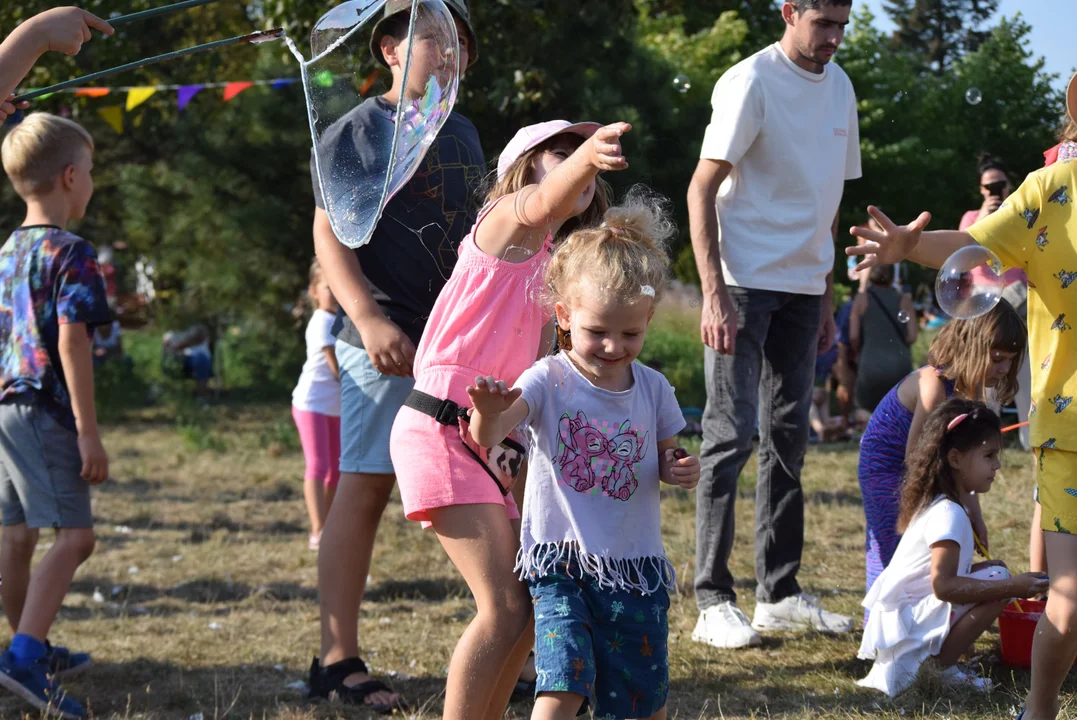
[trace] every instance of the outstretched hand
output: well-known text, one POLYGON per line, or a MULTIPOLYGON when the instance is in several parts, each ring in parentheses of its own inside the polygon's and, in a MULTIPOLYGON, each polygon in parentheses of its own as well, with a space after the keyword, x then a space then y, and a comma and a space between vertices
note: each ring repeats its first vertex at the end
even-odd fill
POLYGON ((866 241, 863 244, 846 248, 846 255, 864 257, 856 266, 854 270, 861 271, 866 270, 875 265, 895 264, 905 259, 916 246, 923 231, 931 220, 931 213, 924 212, 915 220, 907 225, 898 226, 877 207, 869 206, 867 211, 878 223, 882 232, 864 227, 853 227, 849 233, 866 241))
POLYGON ((114 31, 111 25, 95 15, 76 7, 61 7, 46 11, 31 19, 34 29, 40 36, 44 51, 57 51, 69 55, 76 55, 81 49, 83 43, 92 39, 91 30, 97 30, 111 36, 114 31))
POLYGON ((475 384, 466 388, 472 407, 483 416, 491 417, 499 415, 508 410, 521 395, 522 390, 518 388, 509 389, 504 381, 499 381, 492 377, 480 377, 476 377, 475 384))
POLYGON ((628 123, 618 122, 601 128, 594 133, 588 141, 592 150, 591 159, 592 164, 601 171, 611 171, 622 170, 628 168, 628 163, 623 154, 620 139, 623 134, 630 131, 632 126, 628 123))

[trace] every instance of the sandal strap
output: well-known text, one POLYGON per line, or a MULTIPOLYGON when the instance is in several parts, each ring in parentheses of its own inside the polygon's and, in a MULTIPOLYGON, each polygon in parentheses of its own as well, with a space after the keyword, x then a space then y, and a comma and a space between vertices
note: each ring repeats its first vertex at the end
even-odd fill
POLYGON ((350 675, 357 673, 368 674, 369 670, 365 662, 359 657, 348 658, 326 666, 322 669, 327 680, 334 685, 343 685, 343 680, 350 675))

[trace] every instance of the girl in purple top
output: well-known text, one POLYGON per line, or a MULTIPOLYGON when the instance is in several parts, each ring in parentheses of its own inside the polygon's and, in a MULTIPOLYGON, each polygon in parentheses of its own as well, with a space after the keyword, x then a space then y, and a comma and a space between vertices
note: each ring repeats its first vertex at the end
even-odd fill
MULTIPOLYGON (((953 321, 942 329, 931 345, 926 366, 908 375, 886 395, 873 414, 861 442, 858 474, 866 520, 866 589, 870 589, 876 579, 889 562, 898 544, 897 520, 906 459, 916 447, 930 410, 954 395, 983 402, 987 388, 992 388, 999 405, 1006 405, 1013 397, 1017 388, 1016 378, 1027 337, 1025 325, 1009 303, 1003 300, 993 310, 975 319, 953 321)), ((967 504, 972 511, 973 526, 979 540, 987 547, 987 536, 978 501, 973 495, 967 504)))

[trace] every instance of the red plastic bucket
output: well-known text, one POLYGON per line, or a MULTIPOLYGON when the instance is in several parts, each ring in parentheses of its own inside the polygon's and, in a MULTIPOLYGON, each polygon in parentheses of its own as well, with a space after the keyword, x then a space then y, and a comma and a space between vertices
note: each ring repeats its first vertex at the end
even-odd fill
POLYGON ((1029 668, 1031 664, 1033 642, 1036 626, 1046 606, 1045 602, 1030 600, 1019 600, 1021 612, 1011 603, 1002 613, 999 618, 999 626, 1002 662, 1008 666, 1016 668, 1029 668))

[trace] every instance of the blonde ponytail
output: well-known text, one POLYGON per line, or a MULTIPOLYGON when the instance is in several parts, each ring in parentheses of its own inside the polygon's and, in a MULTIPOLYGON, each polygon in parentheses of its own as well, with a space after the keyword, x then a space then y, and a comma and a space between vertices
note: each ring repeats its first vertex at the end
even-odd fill
POLYGON ((675 227, 669 216, 667 200, 641 185, 630 190, 622 204, 608 208, 599 226, 576 230, 557 248, 547 270, 546 281, 553 301, 563 301, 572 295, 580 284, 585 282, 615 302, 629 304, 647 297, 657 304, 668 287, 670 267, 666 243, 674 233, 675 227))

